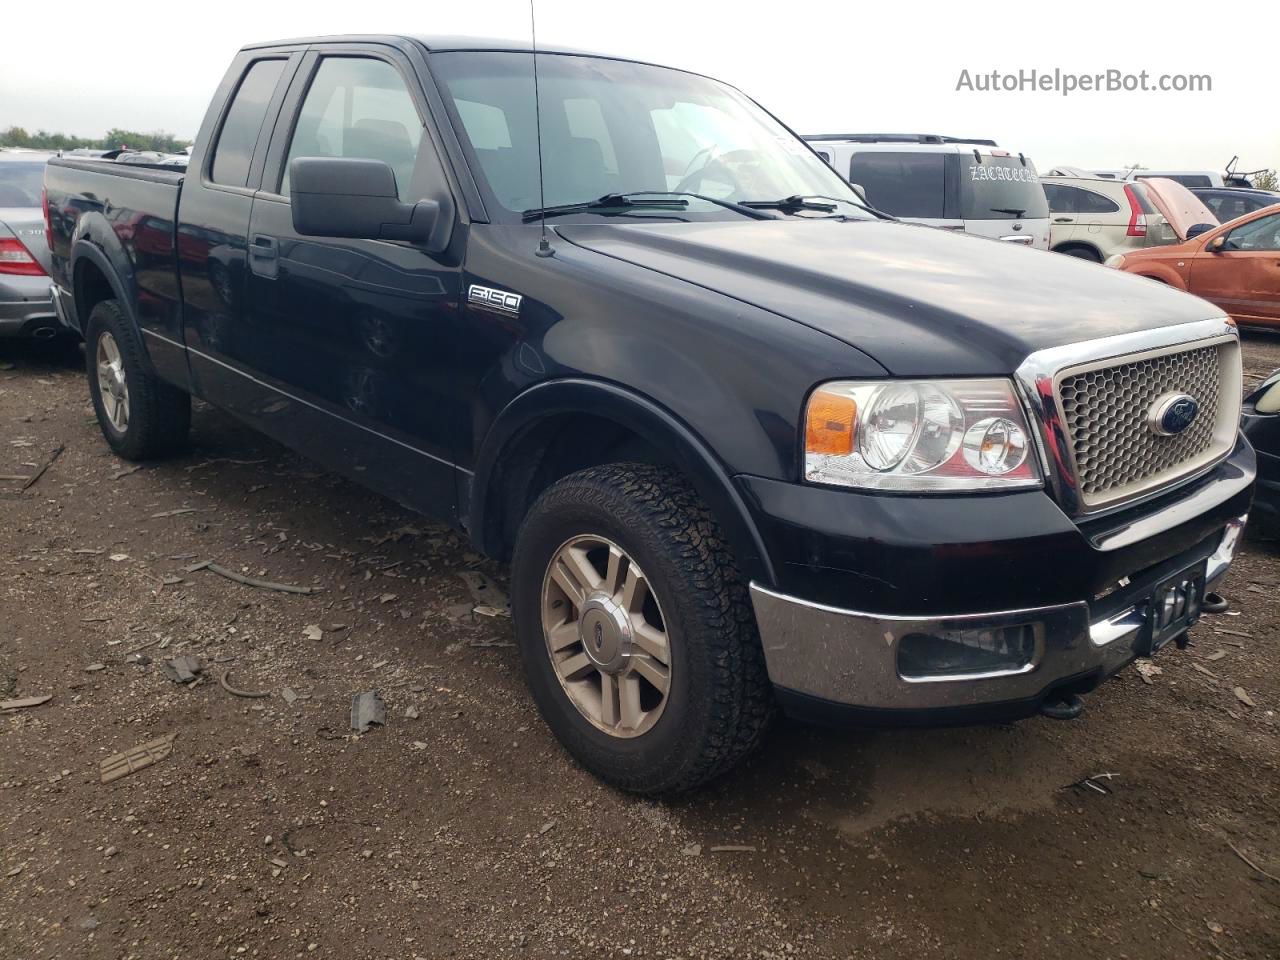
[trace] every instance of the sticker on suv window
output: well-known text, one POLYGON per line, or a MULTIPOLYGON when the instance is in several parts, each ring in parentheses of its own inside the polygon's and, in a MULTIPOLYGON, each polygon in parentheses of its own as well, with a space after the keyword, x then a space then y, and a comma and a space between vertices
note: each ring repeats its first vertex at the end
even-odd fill
POLYGON ((987 166, 975 164, 970 167, 972 181, 987 180, 1012 181, 1032 183, 1039 181, 1034 171, 1027 168, 1014 168, 999 166, 987 166))

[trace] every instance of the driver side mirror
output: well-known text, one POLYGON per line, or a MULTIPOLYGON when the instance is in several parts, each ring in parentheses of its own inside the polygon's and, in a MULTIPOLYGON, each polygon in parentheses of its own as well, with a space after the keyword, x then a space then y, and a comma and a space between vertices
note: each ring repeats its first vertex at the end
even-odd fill
POLYGON ((452 204, 429 199, 407 204, 399 199, 394 172, 388 163, 374 159, 298 157, 289 164, 291 210, 294 229, 300 234, 310 236, 409 241, 424 246, 429 252, 438 253, 447 248, 452 231, 453 218, 452 204))
POLYGON ((1207 252, 1222 252, 1226 247, 1226 234, 1213 238, 1206 246, 1207 252))
POLYGON ((850 183, 850 186, 853 191, 862 201, 864 203, 869 205, 869 203, 865 189, 861 184, 855 183, 850 183))

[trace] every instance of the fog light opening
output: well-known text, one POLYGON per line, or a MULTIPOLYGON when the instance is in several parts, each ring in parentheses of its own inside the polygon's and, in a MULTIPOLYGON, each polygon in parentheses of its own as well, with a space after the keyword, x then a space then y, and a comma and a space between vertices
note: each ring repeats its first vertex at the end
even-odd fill
POLYGON ((1024 672, 1033 665, 1036 648, 1036 630, 1034 624, 1016 624, 1007 626, 939 631, 934 633, 913 633, 900 638, 898 645, 898 669, 900 676, 907 680, 950 679, 971 676, 1014 674, 1024 672))

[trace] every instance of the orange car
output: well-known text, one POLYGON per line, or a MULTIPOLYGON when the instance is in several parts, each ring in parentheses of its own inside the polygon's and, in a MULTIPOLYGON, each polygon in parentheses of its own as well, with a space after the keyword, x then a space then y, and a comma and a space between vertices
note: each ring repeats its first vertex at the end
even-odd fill
POLYGON ((1169 284, 1202 297, 1218 305, 1238 323, 1280 327, 1280 204, 1263 208, 1174 245, 1150 248, 1109 258, 1107 265, 1169 284))

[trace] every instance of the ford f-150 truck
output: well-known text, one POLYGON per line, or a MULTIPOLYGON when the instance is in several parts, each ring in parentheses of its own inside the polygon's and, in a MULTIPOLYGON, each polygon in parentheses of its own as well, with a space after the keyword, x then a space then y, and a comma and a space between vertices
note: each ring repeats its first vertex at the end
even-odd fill
POLYGON ((943 722, 1078 713, 1081 695, 1132 661, 1184 636, 1231 560, 1251 498, 1255 454, 1240 436, 1241 352, 1235 326, 1205 300, 1075 259, 895 221, 872 210, 786 126, 734 88, 689 72, 583 53, 445 38, 354 36, 251 45, 239 53, 212 101, 186 170, 63 159, 50 163, 46 183, 57 309, 85 337, 89 389, 107 444, 127 459, 159 456, 183 445, 194 395, 392 499, 457 525, 488 555, 510 563, 513 623, 531 693, 553 732, 585 766, 620 787, 658 795, 693 788, 730 767, 756 744, 775 710, 834 721, 943 722))

